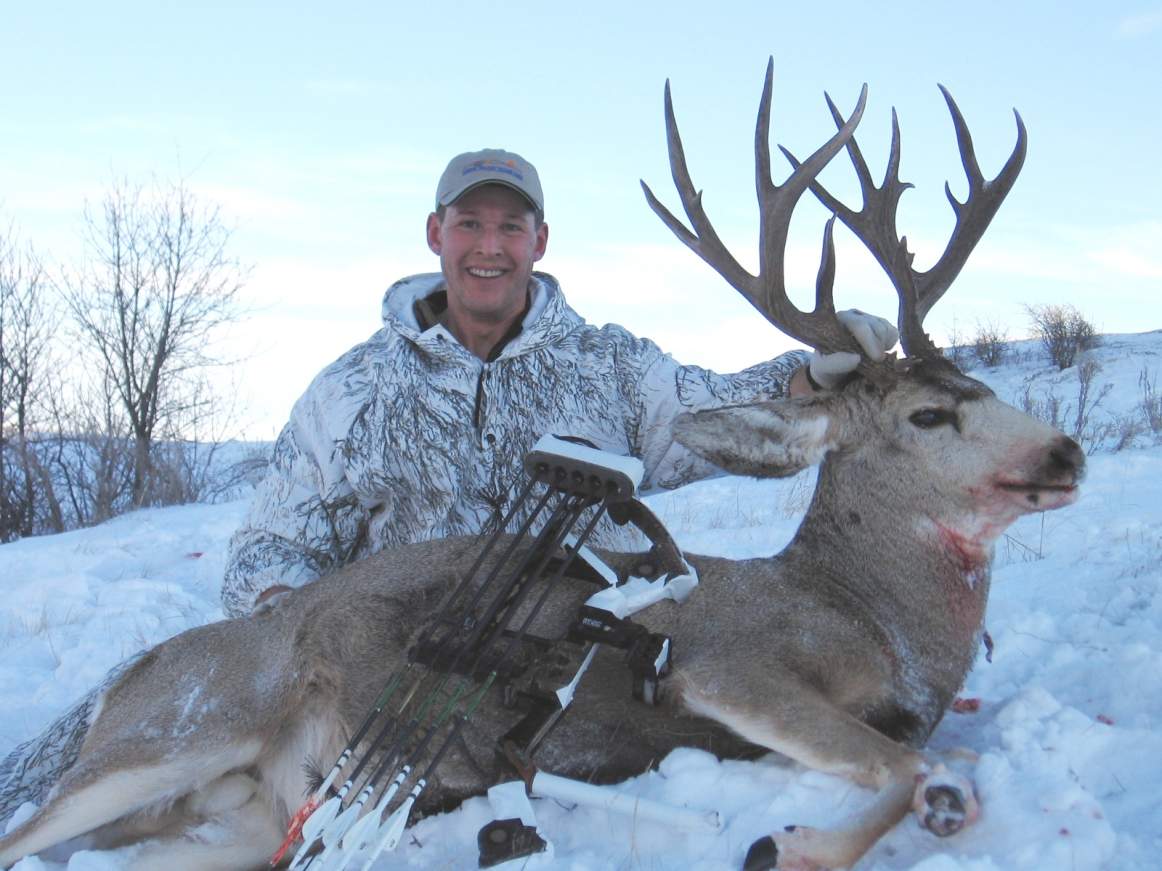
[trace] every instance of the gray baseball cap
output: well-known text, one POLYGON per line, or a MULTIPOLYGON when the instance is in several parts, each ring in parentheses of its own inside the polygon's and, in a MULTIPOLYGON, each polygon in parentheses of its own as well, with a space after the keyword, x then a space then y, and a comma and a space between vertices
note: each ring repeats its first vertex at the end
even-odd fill
POLYGON ((436 197, 436 207, 448 206, 468 191, 481 185, 493 183, 505 185, 522 194, 540 214, 544 214, 544 199, 537 171, 527 160, 514 153, 498 149, 485 149, 479 151, 463 153, 452 159, 439 180, 436 197))

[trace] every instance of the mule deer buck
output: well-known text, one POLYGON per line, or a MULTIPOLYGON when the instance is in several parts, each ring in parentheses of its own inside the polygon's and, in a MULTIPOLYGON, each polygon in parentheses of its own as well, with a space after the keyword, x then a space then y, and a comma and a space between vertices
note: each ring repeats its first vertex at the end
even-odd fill
MULTIPOLYGON (((699 412, 679 418, 674 437, 731 474, 783 477, 819 463, 814 499, 793 541, 775 557, 738 561, 689 555, 702 581, 686 602, 654 604, 635 619, 674 640, 675 664, 655 707, 629 701, 616 656, 600 653, 578 691, 575 712, 561 721, 538 750, 539 765, 571 776, 610 780, 638 772, 677 745, 699 745, 725 756, 765 748, 875 791, 869 807, 831 831, 791 826, 751 845, 747 868, 849 867, 913 807, 921 824, 941 836, 959 831, 978 813, 970 782, 942 771, 921 749, 964 681, 980 645, 993 542, 1016 517, 1073 503, 1085 461, 1075 442, 1004 403, 941 357, 921 323, 948 288, 1011 187, 1023 162, 1027 137, 1018 115, 1017 145, 1000 174, 990 182, 980 173, 965 121, 945 91, 970 189, 964 203, 951 198, 957 221, 947 248, 929 271, 917 271, 897 229, 899 131, 894 119, 886 180, 876 187, 853 136, 865 106, 866 86, 847 120, 828 99, 838 130, 818 151, 799 163, 782 186, 771 183, 768 144, 772 73, 769 66, 756 131, 757 186, 761 212, 761 268, 757 277, 742 269, 718 239, 690 179, 667 88, 666 117, 671 168, 691 231, 645 190, 649 203, 671 229, 780 329, 822 351, 858 351, 836 317, 833 301, 833 217, 826 227, 814 311, 800 311, 788 300, 781 268, 792 209, 809 188, 874 254, 896 287, 904 360, 864 361, 855 377, 836 391, 699 412), (839 203, 816 179, 822 169, 844 148, 855 166, 865 201, 858 211, 839 203)), ((414 631, 474 556, 473 540, 442 540, 381 552, 302 589, 281 595, 251 616, 190 630, 146 652, 104 695, 78 758, 41 809, 0 841, 0 866, 90 831, 103 844, 144 841, 133 868, 258 868, 275 848, 308 786, 303 762, 337 757, 389 673, 406 661, 414 631), (209 820, 218 827, 213 838, 197 827, 209 820)), ((446 806, 505 777, 493 745, 515 716, 490 695, 427 792, 430 807, 446 806)), ((560 635, 589 591, 557 584, 539 627, 542 636, 560 635)), ((633 567, 635 554, 602 554, 619 573, 633 567)))

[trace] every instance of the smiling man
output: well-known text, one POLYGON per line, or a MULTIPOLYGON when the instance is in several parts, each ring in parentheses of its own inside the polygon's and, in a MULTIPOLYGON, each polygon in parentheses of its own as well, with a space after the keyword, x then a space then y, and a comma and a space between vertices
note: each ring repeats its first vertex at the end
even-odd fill
MULTIPOLYGON (((446 326, 462 345, 478 357, 486 359, 527 306, 533 264, 543 256, 547 246, 548 228, 539 209, 530 210, 531 201, 505 185, 493 183, 475 187, 451 200, 429 216, 427 224, 428 246, 439 256, 446 287, 446 326)), ((454 190, 441 198, 441 202, 454 195, 454 190)))

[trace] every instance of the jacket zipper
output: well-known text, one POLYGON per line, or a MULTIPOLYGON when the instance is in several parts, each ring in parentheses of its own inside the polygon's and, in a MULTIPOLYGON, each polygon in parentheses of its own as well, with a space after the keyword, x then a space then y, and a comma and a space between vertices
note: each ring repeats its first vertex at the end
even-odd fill
POLYGON ((473 414, 473 425, 478 442, 482 436, 483 422, 484 390, 485 377, 487 372, 487 366, 482 366, 478 378, 473 414))

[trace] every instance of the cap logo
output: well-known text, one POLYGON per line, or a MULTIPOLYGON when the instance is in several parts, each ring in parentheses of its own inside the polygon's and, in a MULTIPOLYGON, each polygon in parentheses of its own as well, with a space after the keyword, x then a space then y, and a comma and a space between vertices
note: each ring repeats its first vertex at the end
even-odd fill
POLYGON ((483 159, 466 166, 462 173, 462 177, 479 172, 492 172, 509 175, 520 181, 524 181, 524 175, 516 169, 514 161, 501 161, 489 159, 483 159))

